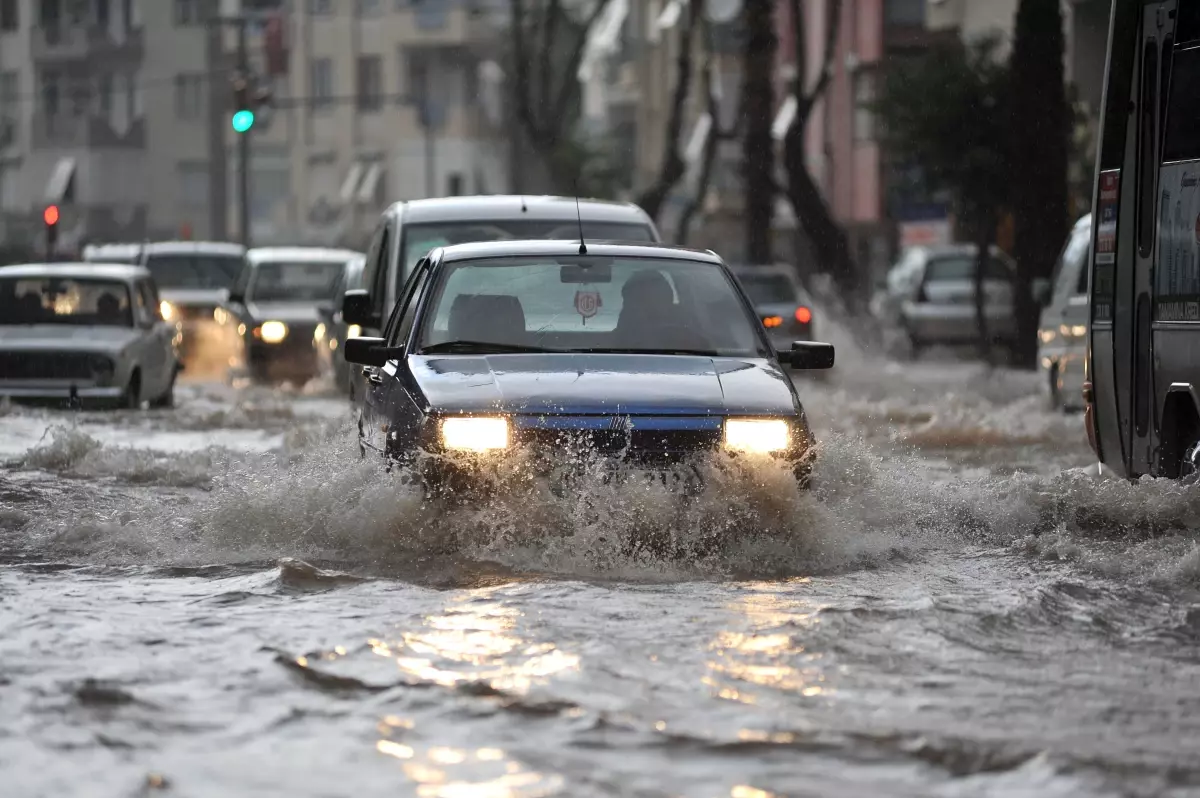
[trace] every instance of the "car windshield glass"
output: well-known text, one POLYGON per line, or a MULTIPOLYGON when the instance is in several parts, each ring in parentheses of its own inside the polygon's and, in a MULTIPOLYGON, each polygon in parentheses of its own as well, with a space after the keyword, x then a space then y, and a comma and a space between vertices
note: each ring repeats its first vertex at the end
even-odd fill
MULTIPOLYGON (((416 262, 434 248, 464 243, 506 240, 567 240, 579 238, 579 225, 576 220, 523 220, 467 221, 436 224, 413 224, 404 226, 404 255, 405 275, 409 274, 416 262)), ((650 242, 655 240, 651 228, 643 223, 590 222, 585 220, 583 224, 584 237, 589 240, 613 240, 637 242, 650 242)))
POLYGON ((467 352, 542 351, 669 353, 740 357, 766 357, 756 328, 757 318, 750 316, 732 280, 718 264, 671 258, 609 258, 586 256, 553 259, 520 257, 465 261, 447 265, 441 272, 424 315, 418 346, 419 351, 467 352))
POLYGON ((331 299, 335 296, 336 286, 344 268, 344 263, 333 261, 311 261, 307 262, 264 262, 258 265, 246 297, 255 302, 317 302, 331 299))
POLYGON ((160 254, 148 256, 145 267, 152 273, 159 288, 168 290, 178 289, 217 290, 227 288, 232 284, 243 264, 243 258, 233 255, 183 254, 160 254))
POLYGON ((0 325, 6 326, 42 324, 92 326, 96 325, 130 327, 133 323, 128 287, 124 282, 93 279, 73 279, 47 277, 0 279, 0 325))
POLYGON ((741 273, 737 276, 752 303, 757 305, 775 303, 791 303, 797 300, 795 288, 791 282, 786 276, 778 274, 770 274, 758 275, 741 273))

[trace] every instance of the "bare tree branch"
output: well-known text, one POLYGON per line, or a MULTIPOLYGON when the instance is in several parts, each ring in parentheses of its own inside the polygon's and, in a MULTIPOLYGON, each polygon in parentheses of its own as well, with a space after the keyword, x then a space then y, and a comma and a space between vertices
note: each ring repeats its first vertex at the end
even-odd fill
POLYGON ((578 91, 576 76, 584 54, 590 33, 595 24, 610 4, 611 0, 597 0, 597 3, 583 25, 565 70, 564 80, 560 87, 557 98, 551 110, 554 119, 559 120, 564 119, 568 111, 573 90, 578 91))
POLYGON ((712 123, 702 153, 700 170, 694 195, 685 206, 680 218, 676 238, 680 245, 685 245, 689 237, 693 219, 703 203, 708 192, 716 156, 720 143, 725 140, 718 129, 719 103, 715 95, 715 78, 716 64, 713 52, 710 24, 702 20, 701 24, 706 44, 706 58, 703 70, 704 79, 703 88, 706 98, 707 111, 712 123))
POLYGON ((686 172, 686 167, 679 152, 679 143, 682 132, 686 102, 690 93, 693 73, 693 52, 695 36, 703 10, 703 4, 698 0, 689 4, 688 18, 681 37, 677 63, 677 72, 670 114, 665 132, 663 156, 659 173, 654 183, 640 195, 637 203, 651 218, 657 220, 666 197, 686 172))

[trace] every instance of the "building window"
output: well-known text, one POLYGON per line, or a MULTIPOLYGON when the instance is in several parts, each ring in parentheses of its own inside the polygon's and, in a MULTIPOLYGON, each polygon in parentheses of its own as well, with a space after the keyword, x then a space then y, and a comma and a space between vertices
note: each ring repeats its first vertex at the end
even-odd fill
POLYGON ((49 72, 43 74, 41 89, 43 114, 48 117, 56 117, 60 110, 61 91, 60 78, 57 73, 49 72))
POLYGON ((0 73, 0 113, 7 113, 11 111, 15 111, 18 100, 19 77, 17 71, 4 71, 0 73))
POLYGON ((885 24, 891 25, 914 26, 924 26, 925 22, 926 0, 885 0, 884 16, 885 24))
POLYGON ((310 92, 313 109, 326 108, 333 104, 333 66, 330 58, 319 58, 311 60, 310 69, 310 92))
POLYGON ((376 55, 360 56, 357 61, 357 85, 356 92, 357 108, 361 111, 377 111, 381 109, 382 103, 382 64, 381 57, 376 55))
POLYGON ((0 31, 13 31, 17 30, 19 26, 18 5, 18 0, 0 0, 0 31))
POLYGON ((175 0, 174 5, 174 21, 177 26, 185 26, 197 24, 202 21, 201 4, 201 0, 175 0))
POLYGON ((88 0, 66 0, 67 4, 67 16, 69 24, 73 27, 81 27, 87 25, 90 21, 90 10, 88 0))
POLYGON ((332 14, 332 0, 308 0, 308 6, 309 14, 313 16, 328 16, 332 14))
POLYGON ((356 0, 356 10, 359 17, 375 16, 381 11, 381 4, 380 0, 356 0))
POLYGON ((88 80, 81 79, 73 81, 70 85, 70 98, 71 104, 70 111, 72 116, 77 117, 83 117, 87 115, 89 110, 89 103, 91 92, 91 86, 88 80))
POLYGON ((49 30, 57 30, 61 23, 62 19, 62 9, 59 0, 41 0, 39 20, 41 27, 46 30, 49 35, 49 30))
POLYGON ((191 120, 200 118, 203 114, 205 106, 204 97, 204 76, 197 74, 180 74, 175 77, 175 109, 177 118, 191 120))
POLYGON ((876 87, 876 73, 869 69, 861 69, 854 74, 854 141, 867 142, 875 140, 875 118, 872 107, 875 101, 876 87))

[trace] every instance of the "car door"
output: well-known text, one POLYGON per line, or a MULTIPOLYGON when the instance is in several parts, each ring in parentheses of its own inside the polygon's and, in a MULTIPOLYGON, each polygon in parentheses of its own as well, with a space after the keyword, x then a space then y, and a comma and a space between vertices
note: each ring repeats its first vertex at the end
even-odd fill
MULTIPOLYGON (((389 392, 395 388, 398 363, 393 359, 381 367, 367 366, 361 368, 364 379, 364 393, 360 419, 360 426, 367 444, 382 451, 383 440, 380 435, 389 421, 389 392)), ((405 341, 411 329, 416 306, 428 275, 428 261, 423 259, 414 271, 384 329, 383 336, 390 347, 405 341)))

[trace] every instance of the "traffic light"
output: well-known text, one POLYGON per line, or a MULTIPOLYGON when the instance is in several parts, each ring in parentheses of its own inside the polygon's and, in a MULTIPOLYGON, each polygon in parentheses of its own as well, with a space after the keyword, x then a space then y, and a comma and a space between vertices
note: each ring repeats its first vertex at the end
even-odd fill
POLYGON ((234 102, 233 106, 234 110, 231 120, 232 127, 235 132, 241 134, 247 133, 255 124, 257 111, 271 101, 271 93, 269 89, 251 86, 250 81, 246 77, 239 75, 233 79, 234 102))
POLYGON ((60 217, 60 211, 58 205, 49 205, 44 209, 43 216, 46 240, 46 250, 47 260, 51 260, 55 251, 57 239, 57 228, 60 217))

